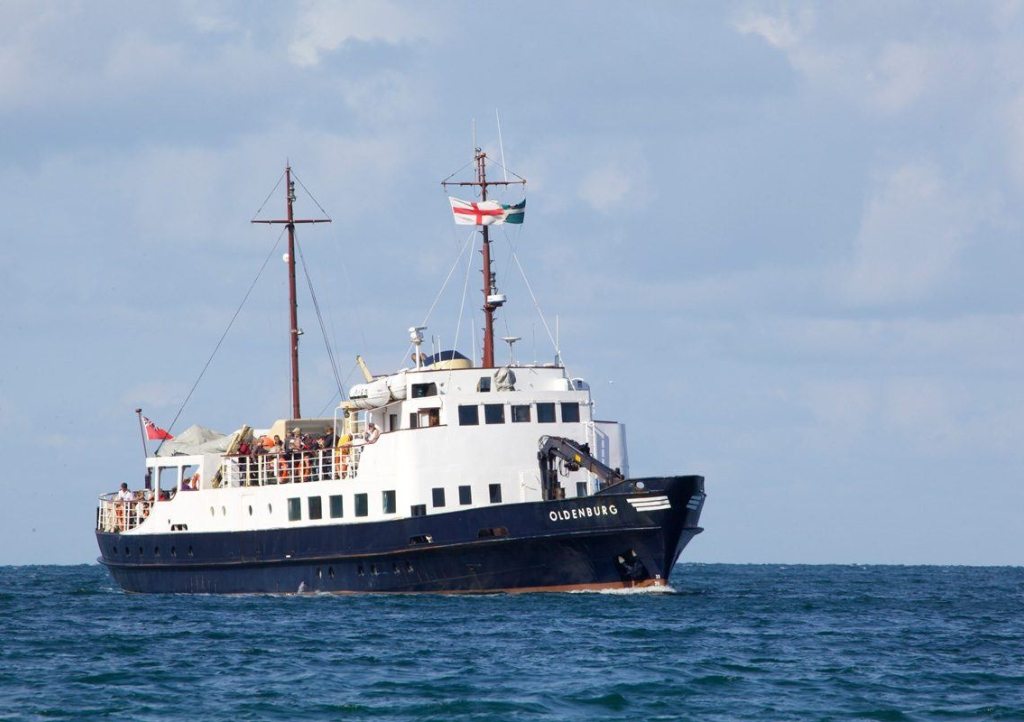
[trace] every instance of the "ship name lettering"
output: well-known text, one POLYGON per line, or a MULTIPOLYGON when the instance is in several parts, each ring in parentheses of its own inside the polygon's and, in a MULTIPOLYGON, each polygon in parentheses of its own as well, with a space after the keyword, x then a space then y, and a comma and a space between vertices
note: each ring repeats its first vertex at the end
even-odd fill
POLYGON ((549 512, 549 519, 552 521, 563 521, 573 519, 581 519, 612 515, 618 515, 618 508, 613 504, 603 504, 599 505, 559 510, 553 510, 549 512))

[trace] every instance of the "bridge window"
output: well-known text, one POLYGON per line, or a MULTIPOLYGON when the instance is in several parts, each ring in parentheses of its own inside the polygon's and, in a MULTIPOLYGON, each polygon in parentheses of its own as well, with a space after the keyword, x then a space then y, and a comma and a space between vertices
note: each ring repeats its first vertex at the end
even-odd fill
POLYGON ((308 497, 308 517, 312 520, 322 519, 322 499, 320 496, 308 497))
POLYGON ((432 488, 432 503, 433 507, 438 508, 445 506, 445 492, 444 488, 432 488))
POLYGON ((419 383, 417 384, 412 384, 412 398, 422 398, 437 395, 437 388, 436 383, 419 383))
POLYGON ((475 405, 461 405, 458 407, 459 419, 459 425, 479 425, 479 408, 475 405))
POLYGON ((301 520, 301 499, 296 497, 296 498, 288 498, 288 515, 289 521, 294 521, 301 520))
POLYGON ((555 403, 537 403, 537 419, 538 423, 555 423, 555 403))
POLYGON ((588 495, 588 486, 587 482, 576 482, 576 497, 584 497, 588 495))
POLYGON ((383 513, 388 514, 393 514, 397 512, 396 491, 392 490, 386 490, 382 492, 382 497, 383 513))
POLYGON ((355 502, 355 517, 364 517, 368 516, 368 496, 365 492, 361 494, 355 494, 354 500, 355 502))
POLYGON ((479 379, 477 386, 477 392, 490 392, 491 388, 491 376, 484 376, 479 379))
POLYGON ((511 421, 514 423, 531 422, 531 409, 530 405, 511 405, 511 421))
POLYGON ((419 504, 417 505, 412 505, 410 509, 410 515, 414 517, 419 516, 426 516, 426 504, 419 504))
POLYGON ((488 424, 499 424, 504 423, 504 404, 484 404, 485 418, 485 422, 488 424))
POLYGON ((467 485, 459 486, 459 501, 460 505, 472 505, 472 499, 471 486, 467 485))
POLYGON ((490 503, 495 504, 502 502, 502 490, 500 484, 495 483, 489 485, 490 503))
POLYGON ((579 403, 575 402, 563 402, 561 405, 561 414, 563 423, 580 422, 580 414, 579 403))
POLYGON ((339 518, 343 517, 343 499, 342 495, 333 495, 329 497, 329 510, 331 518, 339 518))

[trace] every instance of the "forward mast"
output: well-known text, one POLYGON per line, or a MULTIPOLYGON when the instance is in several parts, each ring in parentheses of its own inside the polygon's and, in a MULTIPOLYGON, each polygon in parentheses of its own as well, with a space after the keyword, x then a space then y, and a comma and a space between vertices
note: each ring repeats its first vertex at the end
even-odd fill
MULTIPOLYGON (((485 322, 482 355, 482 368, 494 368, 494 338, 493 333, 494 313, 504 303, 504 299, 497 291, 496 275, 491 269, 489 226, 481 223, 481 231, 483 240, 482 257, 483 289, 484 304, 482 308, 485 322)), ((475 187, 479 188, 481 203, 488 200, 487 187, 494 186, 525 185, 526 181, 522 179, 517 180, 489 181, 486 175, 486 154, 479 146, 473 150, 476 169, 476 181, 443 181, 442 186, 446 187, 452 186, 475 187)))

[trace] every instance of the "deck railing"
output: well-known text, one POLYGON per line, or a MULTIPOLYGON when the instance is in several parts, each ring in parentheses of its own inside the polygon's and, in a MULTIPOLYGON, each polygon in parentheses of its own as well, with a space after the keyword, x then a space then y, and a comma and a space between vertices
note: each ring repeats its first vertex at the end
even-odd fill
POLYGON ((222 468, 223 486, 261 486, 281 484, 356 478, 362 450, 361 445, 339 449, 327 449, 312 451, 241 456, 225 456, 222 468))
POLYGON ((152 493, 147 492, 135 492, 133 500, 124 500, 118 499, 118 492, 112 492, 100 496, 97 514, 97 529, 106 532, 123 532, 133 529, 143 522, 149 515, 152 504, 152 493))

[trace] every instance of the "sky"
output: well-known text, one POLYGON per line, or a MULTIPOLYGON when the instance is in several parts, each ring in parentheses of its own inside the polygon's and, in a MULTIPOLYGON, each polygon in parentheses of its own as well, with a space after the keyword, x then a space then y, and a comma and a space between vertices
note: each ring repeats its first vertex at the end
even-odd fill
MULTIPOLYGON (((289 413, 287 287, 278 228, 248 223, 271 193, 260 217, 280 217, 284 203, 277 182, 289 161, 301 182, 296 213, 308 217, 327 210, 334 223, 300 228, 299 241, 342 378, 353 384, 356 353, 377 373, 393 372, 406 359, 407 328, 427 320, 428 334, 470 353, 481 322, 478 275, 465 276, 466 228, 455 228, 440 181, 472 160, 473 141, 528 181, 526 224, 494 233, 495 271, 510 303, 497 319, 498 335, 519 335, 518 359, 551 361, 555 329, 568 371, 591 382, 598 416, 626 423, 632 475, 703 473, 709 496, 689 562, 1021 564, 1024 552, 1024 283, 1024 5, 1020 2, 700 3, 522 2, 515 7, 480 2, 5 2, 0 5, 0 208, 5 237, 0 249, 0 431, 9 449, 1 480, 0 564, 93 562, 95 499, 127 480, 137 487, 144 467, 135 407, 163 426, 171 423, 254 280, 251 294, 171 431, 196 423, 226 432, 246 423, 260 426, 289 413)), ((300 267, 303 412, 330 415, 337 384, 300 267)))

